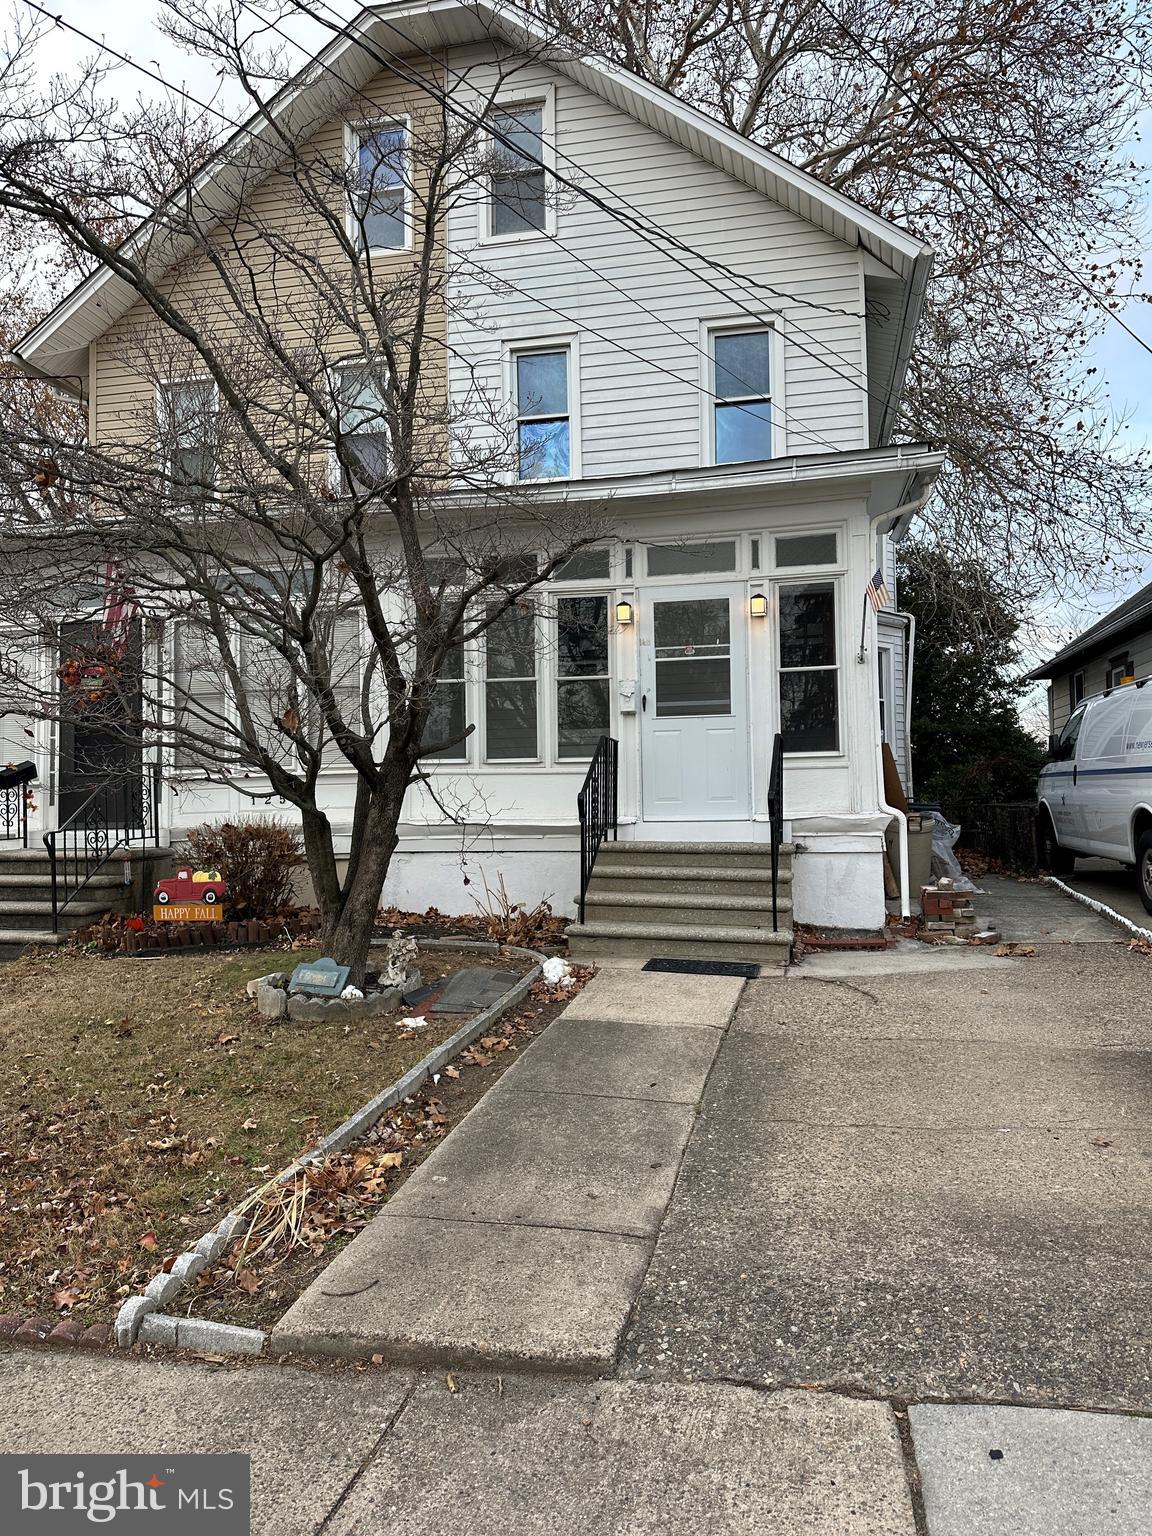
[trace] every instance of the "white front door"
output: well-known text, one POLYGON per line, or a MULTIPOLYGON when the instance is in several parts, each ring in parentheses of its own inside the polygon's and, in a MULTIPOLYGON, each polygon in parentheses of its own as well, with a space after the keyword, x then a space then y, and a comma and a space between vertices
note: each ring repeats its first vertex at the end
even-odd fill
POLYGON ((742 821, 750 819, 748 695, 744 587, 735 585, 648 589, 641 593, 641 755, 643 821, 742 821))

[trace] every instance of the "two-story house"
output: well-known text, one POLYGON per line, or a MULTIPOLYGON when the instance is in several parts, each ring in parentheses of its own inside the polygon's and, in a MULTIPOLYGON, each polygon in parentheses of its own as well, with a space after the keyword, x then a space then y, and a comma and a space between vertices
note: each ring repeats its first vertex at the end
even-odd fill
MULTIPOLYGON (((601 735, 618 742, 615 816, 621 842, 650 845, 620 897, 594 887, 581 932, 590 945, 692 953, 709 903, 745 951, 766 924, 757 881, 724 880, 717 867, 769 842, 772 747, 780 741, 795 918, 813 923, 875 929, 885 918, 883 847, 894 812, 883 800, 882 738, 905 764, 910 628, 896 608, 893 550, 931 489, 943 459, 930 445, 891 441, 932 256, 919 239, 663 91, 596 57, 540 48, 529 23, 496 4, 422 0, 367 9, 272 107, 285 120, 322 92, 331 136, 354 156, 386 137, 388 166, 403 166, 407 135, 430 104, 466 117, 494 94, 498 147, 473 196, 458 199, 439 234, 446 277, 443 389, 449 414, 473 418, 477 443, 500 422, 517 449, 516 473, 542 497, 609 508, 611 535, 573 560, 550 585, 548 633, 501 655, 478 646, 443 683, 473 733, 428 768, 432 784, 466 781, 485 817, 466 834, 468 876, 501 874, 512 896, 571 911, 579 877, 578 796, 601 735), (694 858, 707 876, 687 901, 680 877, 694 858), (355 86, 356 106, 341 107, 341 82, 355 86), (365 117, 364 95, 378 102, 379 119, 365 117)), ((139 301, 111 272, 98 271, 18 346, 20 359, 40 376, 80 380, 95 435, 146 434, 155 411, 154 382, 134 373, 130 339, 139 301)), ((402 907, 468 909, 459 829, 445 821, 437 794, 413 785, 385 896, 402 907)), ((185 770, 163 749, 162 829, 168 838, 203 818, 254 814, 250 791, 185 770)), ((400 169, 370 221, 382 251, 410 252, 417 236, 400 169)), ((39 815, 51 826, 67 802, 67 767, 53 733, 34 722, 44 783, 39 815)), ((337 763, 325 770, 330 815, 350 818, 352 775, 337 763)), ((223 163, 209 191, 226 207, 238 183, 223 163)))
POLYGON ((1132 679, 1145 679, 1152 675, 1152 583, 1141 588, 1077 636, 1043 664, 1028 674, 1029 681, 1048 680, 1049 732, 1058 734, 1080 702, 1132 679))

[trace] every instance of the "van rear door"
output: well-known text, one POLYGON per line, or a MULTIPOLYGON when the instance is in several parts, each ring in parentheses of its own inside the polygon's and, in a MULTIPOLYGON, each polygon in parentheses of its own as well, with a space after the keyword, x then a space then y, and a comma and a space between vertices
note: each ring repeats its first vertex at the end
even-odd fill
POLYGON ((1077 745, 1075 793, 1083 820, 1083 845, 1086 851, 1113 858, 1124 859, 1130 856, 1127 847, 1131 804, 1132 784, 1126 770, 1126 746, 1134 693, 1132 687, 1123 687, 1089 705, 1077 745))

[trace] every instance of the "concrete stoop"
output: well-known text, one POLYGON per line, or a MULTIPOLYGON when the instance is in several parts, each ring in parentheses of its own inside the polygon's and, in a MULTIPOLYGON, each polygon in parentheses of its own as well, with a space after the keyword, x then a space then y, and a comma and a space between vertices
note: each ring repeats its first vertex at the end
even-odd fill
POLYGON ((268 1353, 309 1353, 410 1363, 599 1374, 613 1366, 630 1311, 645 1275, 712 1062, 743 985, 739 979, 616 970, 595 978, 410 1177, 381 1213, 325 1268, 273 1329, 268 1353))
POLYGON ((0 960, 13 959, 30 947, 54 946, 66 941, 71 933, 109 912, 128 912, 138 908, 141 866, 157 858, 157 849, 134 849, 114 854, 106 867, 94 874, 61 914, 58 933, 52 930, 51 876, 48 852, 43 848, 0 848, 0 960), (125 884, 123 873, 125 859, 132 865, 134 877, 131 884, 125 884))
POLYGON ((736 960, 773 964, 786 963, 792 945, 792 844, 783 845, 780 852, 775 928, 773 918, 770 851, 763 843, 612 842, 601 845, 586 897, 584 922, 570 925, 567 936, 571 954, 578 960, 617 957, 736 960))

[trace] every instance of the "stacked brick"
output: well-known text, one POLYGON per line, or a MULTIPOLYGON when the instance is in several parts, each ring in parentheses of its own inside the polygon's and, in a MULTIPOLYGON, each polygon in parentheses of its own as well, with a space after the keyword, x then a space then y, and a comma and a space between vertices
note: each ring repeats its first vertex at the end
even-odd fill
POLYGON ((921 937, 928 939, 946 939, 950 937, 967 942, 987 929, 978 917, 970 894, 957 891, 951 880, 944 878, 935 884, 921 887, 920 900, 922 919, 921 937))

